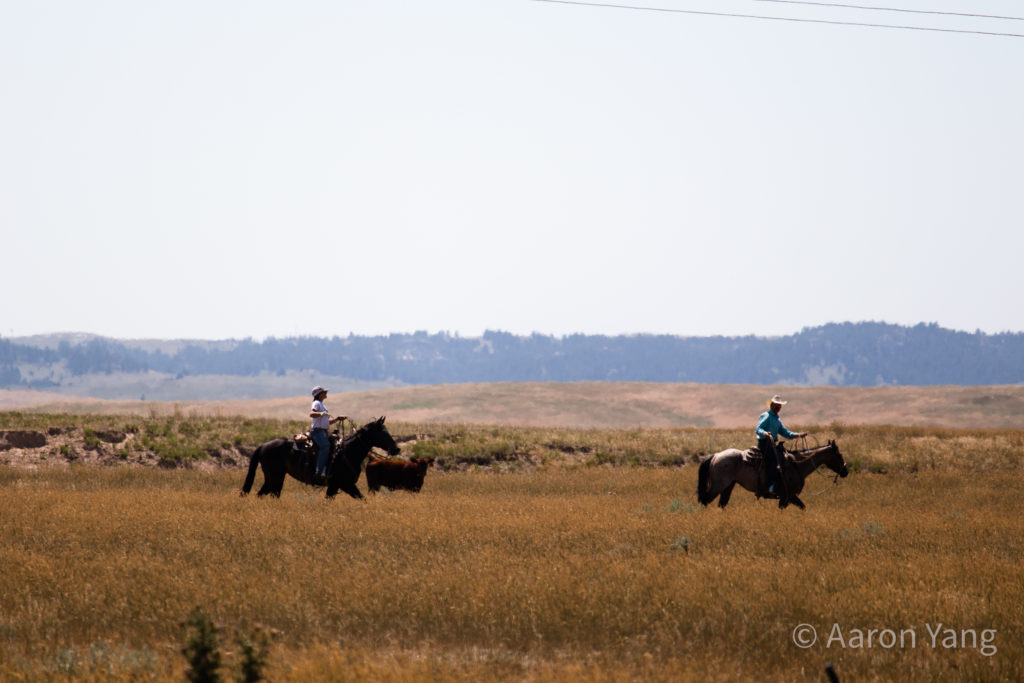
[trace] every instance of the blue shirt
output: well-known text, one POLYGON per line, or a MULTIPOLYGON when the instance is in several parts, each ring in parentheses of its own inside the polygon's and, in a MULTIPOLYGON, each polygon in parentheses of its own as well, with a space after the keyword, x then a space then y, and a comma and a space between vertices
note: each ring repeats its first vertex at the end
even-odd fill
POLYGON ((770 436, 774 442, 778 440, 778 435, 780 432, 787 438, 792 439, 797 438, 797 434, 787 429, 782 423, 775 411, 770 410, 760 415, 757 426, 756 433, 758 438, 770 436))

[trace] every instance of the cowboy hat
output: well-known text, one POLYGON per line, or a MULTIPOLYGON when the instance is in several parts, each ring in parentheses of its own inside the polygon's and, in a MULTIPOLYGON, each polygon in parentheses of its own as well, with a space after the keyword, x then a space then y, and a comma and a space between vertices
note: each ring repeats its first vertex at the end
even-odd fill
POLYGON ((320 386, 317 386, 312 389, 312 395, 314 398, 320 394, 320 393, 324 393, 328 390, 320 386))
POLYGON ((770 406, 774 404, 781 405, 785 405, 789 402, 782 400, 780 396, 776 394, 772 398, 768 400, 768 405, 770 406))

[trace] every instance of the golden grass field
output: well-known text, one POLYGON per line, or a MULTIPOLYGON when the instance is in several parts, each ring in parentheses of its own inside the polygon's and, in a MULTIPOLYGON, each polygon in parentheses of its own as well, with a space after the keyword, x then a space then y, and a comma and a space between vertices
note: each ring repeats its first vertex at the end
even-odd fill
MULTIPOLYGON (((452 461, 470 451, 490 451, 505 467, 440 467, 430 470, 422 493, 381 493, 362 504, 342 495, 333 501, 289 478, 280 500, 237 496, 244 470, 66 465, 0 468, 0 680, 183 680, 187 617, 197 607, 221 625, 225 678, 237 673, 241 657, 235 634, 272 633, 266 678, 273 681, 374 680, 654 680, 824 680, 824 664, 833 662, 841 680, 1024 680, 1024 501, 1024 430, 870 426, 787 420, 787 424, 837 439, 856 471, 844 480, 812 476, 804 494, 808 510, 783 509, 738 489, 725 511, 696 504, 696 452, 744 443, 746 429, 683 428, 597 429, 407 423, 388 419, 391 430, 405 445, 452 461), (803 649, 793 640, 809 636, 805 624, 817 630, 817 642, 803 649)), ((192 433, 218 424, 182 418, 192 433)))

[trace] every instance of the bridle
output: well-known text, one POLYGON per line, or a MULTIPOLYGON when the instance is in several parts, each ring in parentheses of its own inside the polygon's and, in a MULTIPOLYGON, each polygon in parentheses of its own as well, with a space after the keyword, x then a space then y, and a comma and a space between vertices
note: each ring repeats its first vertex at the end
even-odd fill
MULTIPOLYGON (((332 474, 336 463, 340 460, 344 462, 349 471, 354 477, 358 478, 361 470, 356 468, 342 452, 342 448, 347 438, 351 444, 359 437, 363 428, 368 427, 371 423, 358 428, 355 422, 347 417, 345 419, 352 423, 353 431, 351 435, 346 437, 344 434, 344 420, 342 420, 342 438, 338 443, 336 455, 332 460, 328 473, 328 477, 332 474)), ((371 445, 367 451, 367 455, 371 454, 376 446, 371 445)))
MULTIPOLYGON (((829 490, 838 483, 839 474, 834 472, 832 478, 832 483, 815 492, 807 494, 809 496, 816 496, 821 494, 829 490)), ((815 472, 824 477, 828 478, 830 476, 823 473, 816 469, 815 472)))
MULTIPOLYGON (((838 448, 832 440, 826 446, 816 446, 809 448, 797 449, 793 451, 786 451, 794 456, 794 462, 797 464, 805 462, 811 459, 821 452, 832 447, 838 454, 838 448)), ((816 496, 828 490, 833 486, 837 484, 841 473, 833 471, 832 480, 832 485, 827 485, 817 492, 806 494, 810 496, 816 496)), ((816 467, 813 472, 828 479, 829 475, 822 472, 816 467)))

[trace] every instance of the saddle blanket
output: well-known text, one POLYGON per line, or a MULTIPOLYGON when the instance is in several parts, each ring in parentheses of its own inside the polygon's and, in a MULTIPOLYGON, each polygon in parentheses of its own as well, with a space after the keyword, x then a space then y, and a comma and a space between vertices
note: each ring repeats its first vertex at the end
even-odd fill
MULTIPOLYGON (((763 455, 757 447, 754 447, 743 451, 743 461, 750 464, 759 465, 763 460, 763 455)), ((787 462, 793 460, 793 456, 790 453, 780 446, 778 451, 783 460, 787 462)))

